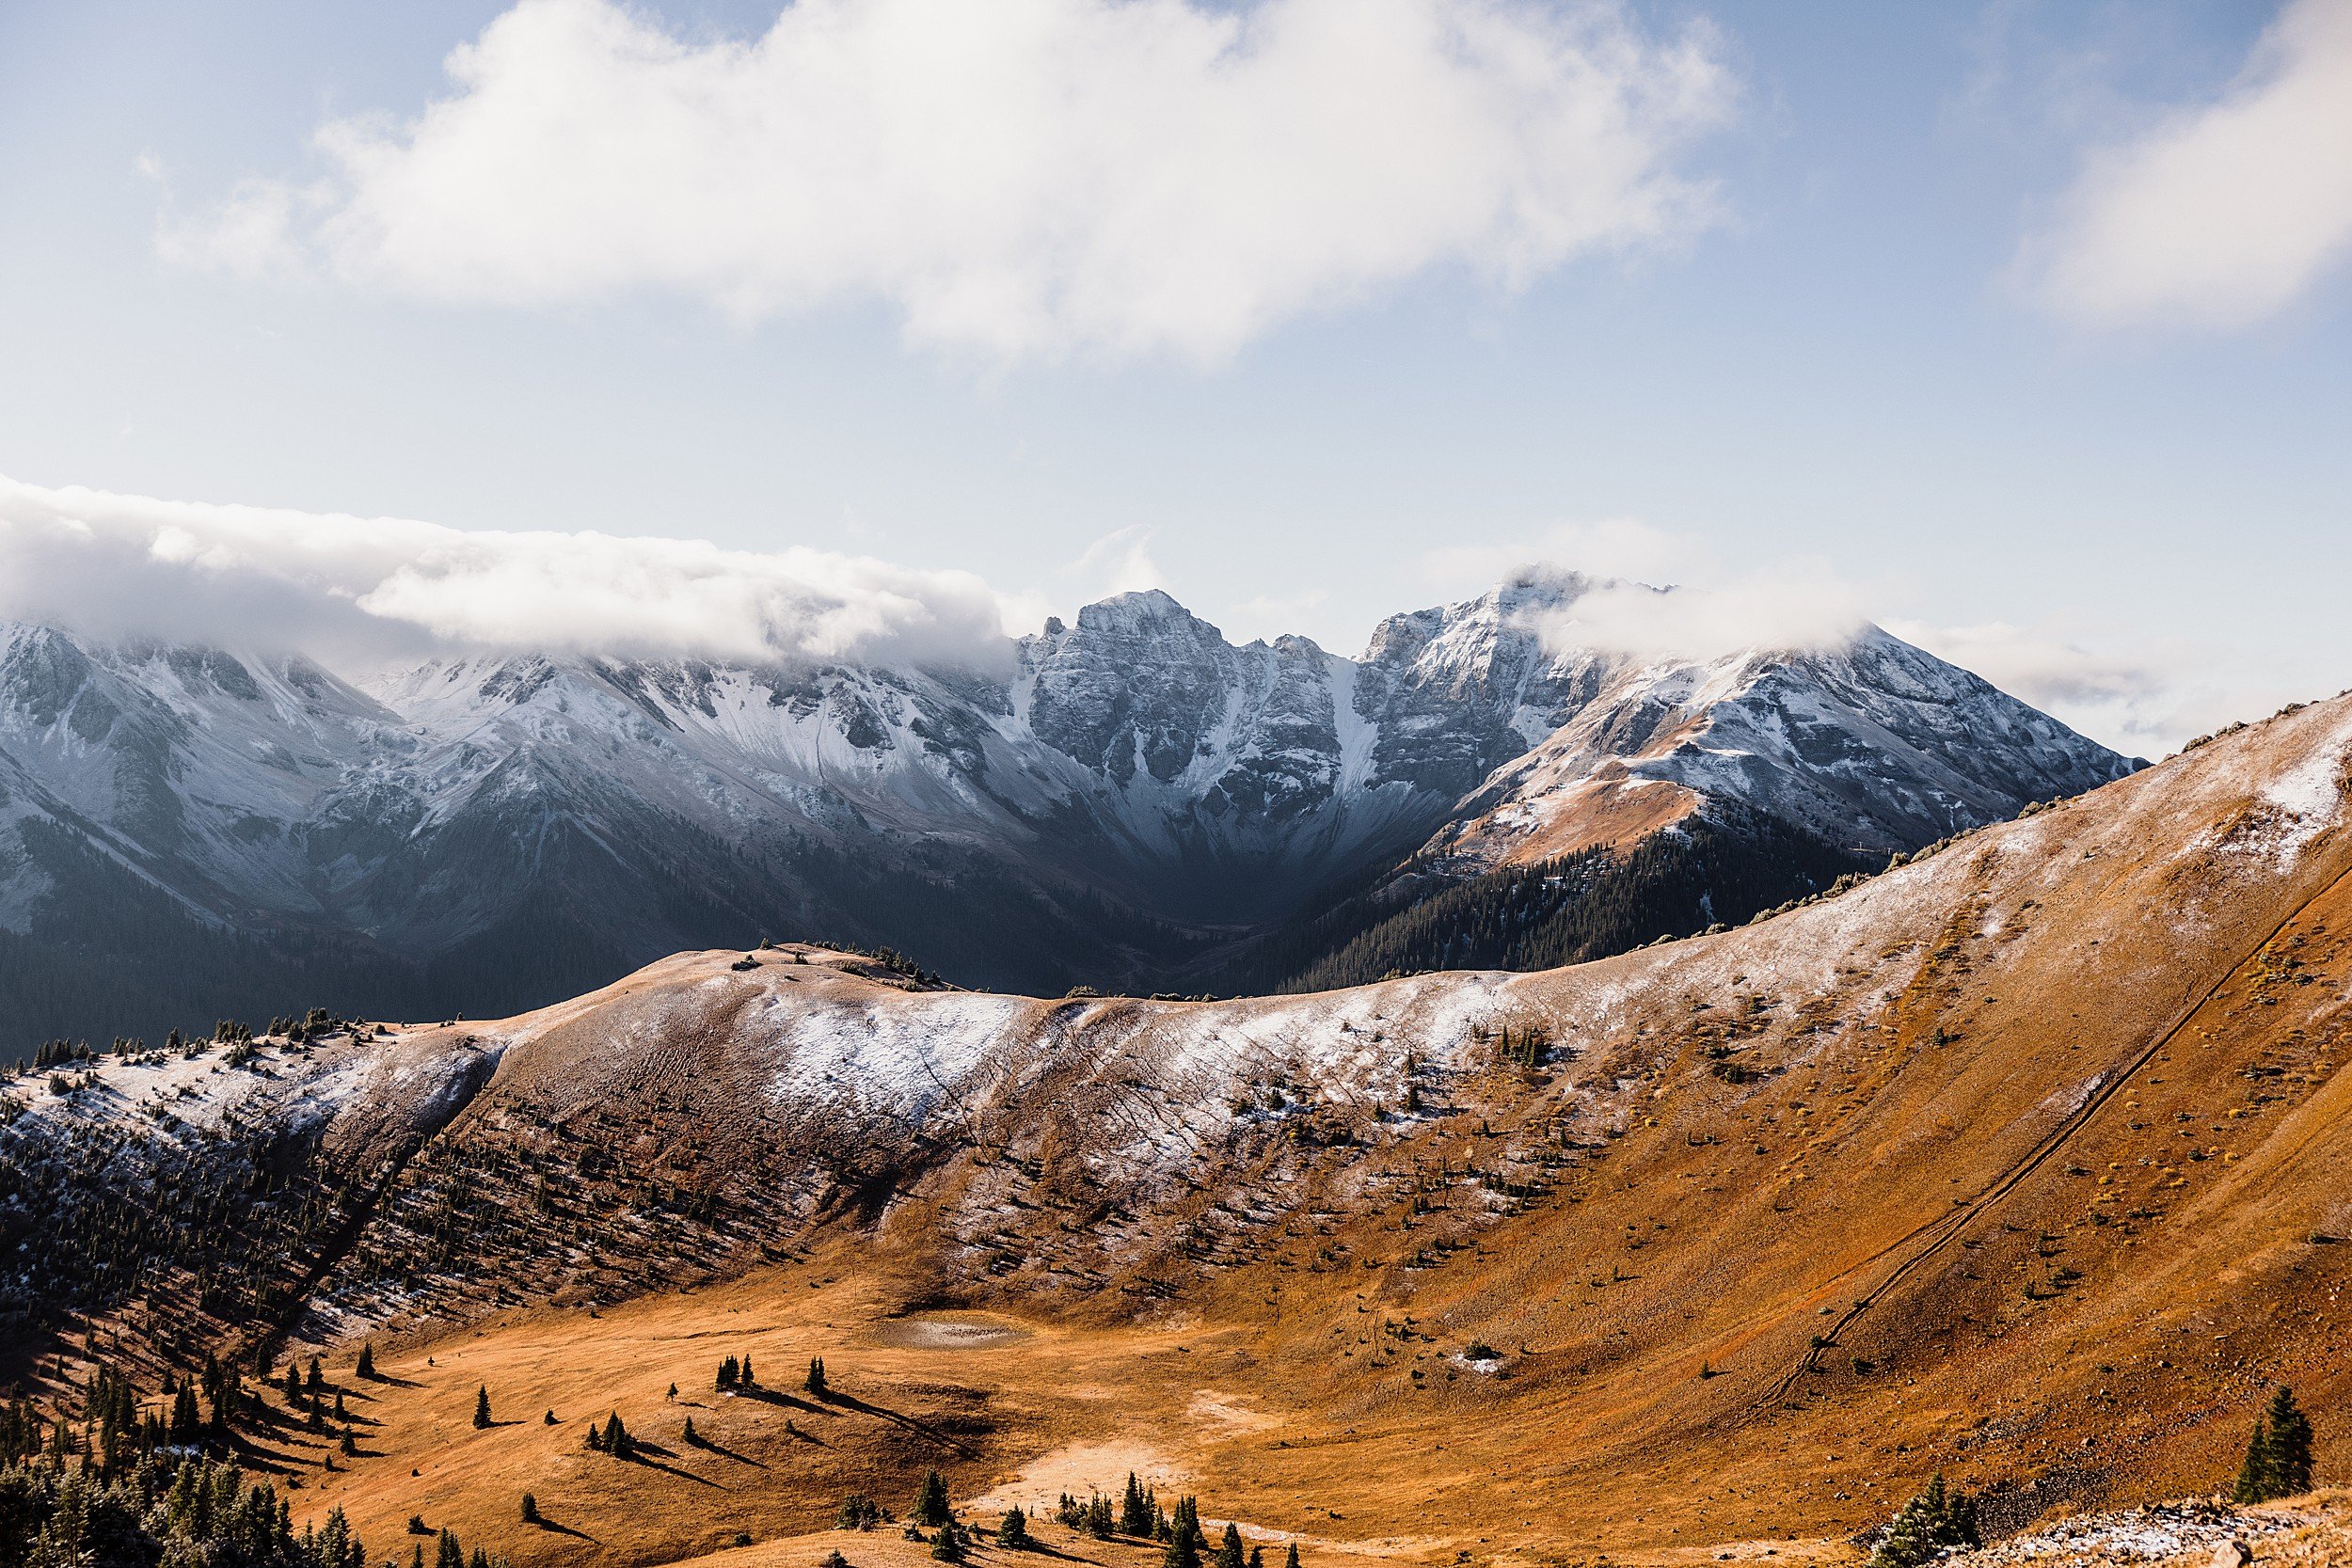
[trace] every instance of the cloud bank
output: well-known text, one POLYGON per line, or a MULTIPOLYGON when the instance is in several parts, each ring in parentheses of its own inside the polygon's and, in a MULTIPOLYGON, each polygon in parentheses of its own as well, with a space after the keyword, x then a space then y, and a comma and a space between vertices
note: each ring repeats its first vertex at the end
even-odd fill
POLYGON ((447 60, 454 90, 409 119, 339 119, 316 133, 322 178, 254 180, 215 210, 165 224, 159 243, 171 260, 252 276, 320 275, 356 288, 436 301, 559 308, 650 289, 699 297, 742 323, 869 301, 896 308, 910 341, 1003 360, 1079 354, 1219 360, 1283 318, 1359 299, 1433 268, 1458 266, 1510 289, 1583 255, 1674 245, 1711 221, 1711 186, 1677 167, 1689 146, 1730 117, 1737 87, 1708 27, 1653 37, 1613 0, 1261 0, 1238 9, 1180 0, 798 0, 757 40, 691 41, 610 0, 521 0, 447 60))
POLYGON ((2168 325, 2228 328, 2247 325, 2279 313, 2352 254, 2352 0, 2293 0, 2260 40, 2243 72, 2217 102, 2172 114, 2137 139, 2095 154, 2065 200, 2054 230, 2028 245, 2020 259, 2030 286, 2048 309, 2093 326, 2168 325))
POLYGON ((308 651, 330 658, 390 658, 451 648, 568 650, 620 655, 693 655, 741 660, 786 658, 994 661, 1005 657, 1003 609, 989 585, 968 572, 912 570, 871 559, 800 547, 770 552, 731 551, 706 541, 544 531, 471 532, 424 522, 151 499, 78 488, 44 489, 0 478, 0 618, 49 622, 104 638, 136 637, 308 651))
POLYGON ((1874 624, 2129 755, 2162 756, 2194 735, 2325 693, 2281 681, 2277 667, 2238 648, 2195 636, 2122 641, 2058 625, 2021 626, 1999 620, 1955 626, 1887 613, 1914 595, 1900 580, 1859 581, 1825 562, 1799 559, 1743 564, 1724 561, 1701 540, 1622 517, 1596 523, 1565 523, 1535 531, 1517 546, 1468 545, 1429 551, 1416 563, 1422 576, 1466 596, 1522 574, 1579 573, 1597 583, 1564 610, 1530 618, 1548 649, 1609 651, 1648 659, 1703 662, 1751 649, 1779 650, 1836 645, 1874 624), (1679 578, 1680 587, 1648 585, 1679 578))

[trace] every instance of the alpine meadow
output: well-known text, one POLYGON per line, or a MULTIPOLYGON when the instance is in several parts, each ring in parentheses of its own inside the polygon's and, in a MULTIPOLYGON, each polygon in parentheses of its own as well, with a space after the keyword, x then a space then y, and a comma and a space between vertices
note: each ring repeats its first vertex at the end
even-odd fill
POLYGON ((377 9, 106 1, 0 8, 0 1568, 2215 1568, 2352 1562, 2352 0, 1779 8, 1748 0, 468 0, 377 9))

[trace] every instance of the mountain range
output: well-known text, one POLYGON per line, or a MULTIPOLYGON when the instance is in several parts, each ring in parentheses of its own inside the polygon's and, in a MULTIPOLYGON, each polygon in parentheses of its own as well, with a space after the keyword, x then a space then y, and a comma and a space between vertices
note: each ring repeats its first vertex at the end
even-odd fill
MULTIPOLYGON (((677 953, 587 994, 510 1018, 396 1024, 315 1013, 167 1048, 103 1050, 0 1078, 0 1387, 18 1450, 86 1451, 119 1480, 120 1529, 185 1530, 161 1499, 192 1454, 281 1487, 289 1525, 356 1530, 380 1561, 445 1528, 519 1565, 711 1561, 715 1568, 925 1568, 935 1541, 857 1528, 943 1481, 977 1568, 1032 1561, 988 1528, 1021 1506, 1052 1553, 1105 1568, 1148 1568, 1174 1555, 1131 1524, 1098 1532, 1059 1504, 1140 1481, 1302 1567, 1855 1562, 1904 1501, 1944 1476, 1989 1539, 2046 1521, 2042 1542, 1905 1561, 2201 1564, 2237 1534, 2275 1563, 2344 1561, 2341 1491, 2273 1513, 2204 1502, 2149 1515, 2097 1513, 2227 1487, 2280 1385, 2303 1402, 2324 1482, 2352 1464, 2352 695, 2287 710, 2086 794, 1961 836, 1765 920, 1543 973, 1434 972, 1334 991, 1205 1001, 980 994, 878 958, 802 942, 677 953)), ((39 1472, 0 1524, 21 1544, 59 1497, 39 1472)))
POLYGON ((1475 600, 1390 617, 1353 660, 1295 636, 1237 646, 1162 592, 1118 594, 965 665, 742 664, 551 653, 467 654, 354 680, 304 655, 90 640, 44 625, 0 626, 0 986, 15 1048, 53 1036, 134 1034, 320 1002, 338 1011, 433 1016, 506 1011, 568 995, 674 950, 794 934, 910 952, 959 982, 1036 991, 1275 989, 1351 965, 1428 967, 1401 921, 1442 894, 1520 933, 1582 911, 1578 957, 1741 918, 1897 854, 2118 777, 2137 767, 1977 678, 1871 626, 1825 645, 1661 657, 1577 645, 1571 617, 1591 578, 1526 573, 1475 600))

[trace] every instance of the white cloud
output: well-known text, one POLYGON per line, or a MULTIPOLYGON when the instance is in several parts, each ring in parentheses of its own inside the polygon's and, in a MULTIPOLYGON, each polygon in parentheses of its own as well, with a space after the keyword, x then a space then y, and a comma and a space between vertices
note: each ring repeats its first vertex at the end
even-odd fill
POLYGON ((1709 28, 1653 38, 1613 0, 1262 0, 1238 9, 1188 0, 801 0, 755 40, 689 41, 610 0, 521 0, 448 59, 455 91, 408 119, 337 119, 316 135, 326 170, 316 182, 257 181, 199 219, 164 225, 167 256, 254 277, 310 267, 352 286, 436 300, 541 307, 657 289, 698 296, 744 322, 873 299, 897 308, 910 341, 997 357, 1164 354, 1214 362, 1285 317, 1354 300, 1431 268, 1454 265, 1514 288, 1582 255, 1675 244, 1712 219, 1711 187, 1676 166, 1690 142, 1727 119, 1737 90, 1709 28))
POLYGON ((706 541, 558 532, 470 532, 418 521, 149 499, 77 488, 44 489, 0 478, 0 618, 54 622, 96 635, 297 648, 331 658, 407 656, 444 646, 578 650, 628 655, 693 654, 741 659, 787 657, 995 660, 1004 657, 1003 604, 982 580, 965 572, 912 570, 869 559, 799 547, 763 553, 725 549, 706 541))
POLYGON ((1635 518, 1621 517, 1586 521, 1559 522, 1531 531, 1506 542, 1477 542, 1443 546, 1422 553, 1414 563, 1414 579, 1452 597, 1466 597, 1484 592, 1521 568, 1539 566, 1576 572, 1589 577, 1657 583, 1677 579, 1704 562, 1705 554, 1692 541, 1635 518))
POLYGON ((1754 575, 1719 587, 1660 588, 1614 579, 1594 585, 1561 610, 1541 616, 1536 624, 1548 647, 1613 651, 1645 658, 1709 659, 1749 649, 1783 650, 1833 645, 1851 640, 1867 624, 1856 589, 1825 572, 1789 567, 1754 575))
POLYGON ((2232 647, 2185 638, 2137 641, 2124 651, 2099 651, 2075 635, 2048 626, 2026 627, 2000 621, 1947 626, 1897 618, 1884 624, 1893 634, 1966 669, 2087 735, 2126 753, 2158 758, 2175 750, 2186 739, 2233 721, 2254 719, 2288 702, 2324 694, 2280 683, 2277 667, 2242 657, 2232 647))
POLYGON ((2095 154, 2065 200, 2054 230, 2027 245, 2020 258, 2027 281, 2045 305, 2062 314, 2100 327, 2142 325, 2234 327, 2274 316, 2352 254, 2352 0, 2293 0, 2262 38, 2241 75, 2217 102, 2170 115, 2140 136, 2095 154))
POLYGON ((1057 574, 1093 597, 1167 587, 1167 578, 1149 550, 1153 531, 1146 525, 1130 525, 1096 539, 1073 564, 1057 574))
POLYGON ((1984 679, 2103 743, 2132 755, 2162 756, 2194 735, 2322 693, 2281 684, 2275 663, 2198 636, 2090 635, 2055 626, 2022 626, 1998 620, 1953 626, 1894 612, 1915 602, 1916 590, 1900 578, 1855 579, 1826 562, 1796 558, 1753 564, 1727 562, 1704 541, 1630 518, 1554 525, 1508 545, 1478 544, 1430 551, 1416 562, 1418 575, 1458 598, 1521 573, 1574 572, 1597 580, 1563 610, 1532 621, 1549 648, 1607 650, 1651 659, 1708 660, 1745 650, 1836 645, 1871 623, 1984 679), (1679 578, 1680 587, 1650 587, 1679 578))

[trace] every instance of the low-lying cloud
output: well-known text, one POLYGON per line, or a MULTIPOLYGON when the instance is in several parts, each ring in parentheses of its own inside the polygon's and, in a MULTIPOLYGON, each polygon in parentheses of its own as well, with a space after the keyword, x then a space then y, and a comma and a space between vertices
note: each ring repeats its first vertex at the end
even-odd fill
POLYGON ((1620 580, 1605 580, 1581 594, 1565 609, 1539 616, 1534 623, 1548 647, 1612 652, 1647 659, 1708 660, 1748 650, 1785 651, 1844 644, 1868 625, 1852 587, 1826 574, 1782 572, 1749 578, 1720 588, 1660 588, 1620 580))
POLYGON ((2174 112, 2139 136, 2092 155, 2051 231, 2028 245, 2020 259, 2029 284, 2050 309, 2090 325, 2239 327, 2273 316, 2301 297, 2328 272, 2352 258, 2352 0, 2294 0, 2262 38, 2241 75, 2217 102, 2174 112))
POLYGON ((995 662, 1006 657, 1002 603, 986 583, 971 573, 909 569, 873 559, 799 547, 754 553, 696 540, 545 531, 467 531, 425 522, 152 499, 79 488, 45 489, 0 478, 0 618, 48 622, 106 639, 138 637, 304 651, 342 659, 392 658, 448 649, 524 649, 652 656, 687 654, 739 660, 805 659, 995 662))
POLYGON ((2191 637, 2116 639, 2055 625, 2021 626, 1999 620, 1952 626, 1890 612, 1915 596, 1901 581, 1859 581, 1817 560, 1735 565, 1721 559, 1701 541, 1629 518, 1560 525, 1533 532, 1520 546, 1471 545, 1431 551, 1418 563, 1425 575, 1466 594, 1514 576, 1577 574, 1591 583, 1568 606, 1531 616, 1528 624, 1552 651, 1590 650, 1655 660, 1707 662, 1740 653, 1838 646, 1874 625, 1985 680, 2127 755, 2166 755, 2194 735, 2324 692, 2282 685, 2274 667, 2230 647, 2191 637), (1682 586, 1650 587, 1671 573, 1687 577, 1682 586))
POLYGON ((1718 39, 1703 23, 1658 37, 1613 0, 1264 0, 1236 8, 1184 0, 797 0, 758 39, 693 41, 612 0, 521 0, 447 60, 454 90, 410 117, 334 119, 318 130, 319 178, 251 180, 227 202, 162 229, 167 258, 250 276, 318 275, 356 288, 436 301, 560 308, 649 289, 699 297, 743 323, 878 299, 898 310, 909 341, 1004 360, 1083 354, 1218 360, 1286 317, 1352 302, 1435 267, 1456 267, 1513 289, 1581 256, 1675 245, 1714 219, 1711 182, 1678 166, 1692 141, 1726 122, 1738 94, 1718 39))

